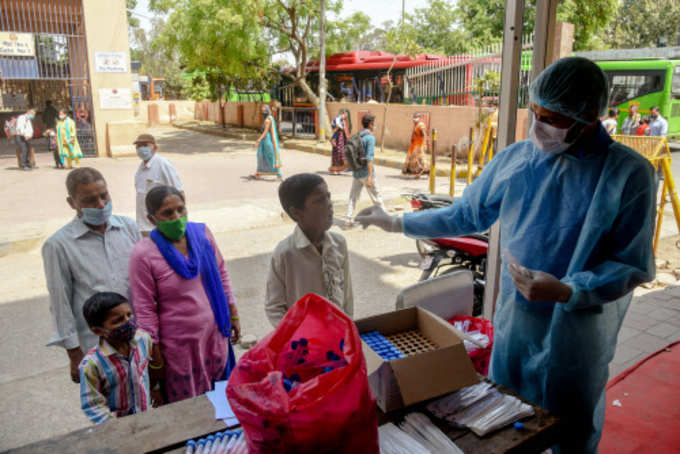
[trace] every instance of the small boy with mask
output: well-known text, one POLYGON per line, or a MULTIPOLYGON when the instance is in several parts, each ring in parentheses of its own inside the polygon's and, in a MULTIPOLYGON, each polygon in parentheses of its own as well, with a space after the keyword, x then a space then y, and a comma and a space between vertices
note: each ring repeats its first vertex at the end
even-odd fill
POLYGON ((84 303, 83 314, 92 332, 100 338, 99 343, 86 354, 80 365, 81 406, 87 417, 95 423, 99 424, 113 417, 120 417, 145 411, 149 408, 151 401, 148 366, 151 359, 153 343, 149 334, 136 328, 132 309, 126 298, 119 294, 111 292, 101 292, 91 297, 84 303))
POLYGON ((276 327, 285 315, 288 309, 307 293, 315 293, 329 300, 351 317, 353 316, 353 296, 349 268, 349 255, 345 238, 339 233, 329 231, 333 221, 333 209, 328 188, 324 180, 316 174, 302 173, 287 178, 279 187, 279 199, 284 210, 297 224, 294 233, 279 243, 272 255, 266 289, 265 312, 272 325, 276 327))

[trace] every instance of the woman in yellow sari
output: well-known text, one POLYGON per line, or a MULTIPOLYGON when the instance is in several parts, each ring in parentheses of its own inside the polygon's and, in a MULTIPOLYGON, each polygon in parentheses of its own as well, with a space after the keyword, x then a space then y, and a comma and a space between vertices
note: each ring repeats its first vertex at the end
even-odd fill
POLYGON ((67 116, 65 110, 61 109, 59 112, 58 121, 56 126, 57 138, 57 143, 60 155, 66 162, 68 168, 78 167, 80 158, 83 157, 77 138, 75 123, 72 119, 67 116))
POLYGON ((402 169, 402 174, 406 175, 407 174, 415 175, 415 178, 418 178, 424 173, 428 171, 428 167, 425 162, 425 154, 428 144, 426 126, 418 114, 415 114, 413 118, 414 127, 408 153, 402 169))

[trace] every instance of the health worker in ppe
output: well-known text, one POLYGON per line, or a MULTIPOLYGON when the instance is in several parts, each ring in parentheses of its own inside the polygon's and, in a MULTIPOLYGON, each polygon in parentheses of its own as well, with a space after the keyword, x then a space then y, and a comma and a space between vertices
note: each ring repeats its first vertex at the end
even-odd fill
POLYGON ((498 220, 500 225, 502 259, 500 290, 494 315, 495 335, 489 377, 560 417, 564 431, 553 453, 596 453, 604 418, 605 385, 608 378, 608 365, 614 355, 617 336, 636 286, 655 277, 652 247, 656 186, 654 169, 644 157, 611 139, 598 120, 607 106, 607 81, 599 67, 585 58, 573 57, 559 60, 547 68, 530 86, 530 100, 534 118, 529 139, 514 144, 499 153, 450 207, 393 217, 374 206, 362 211, 355 219, 364 226, 373 225, 416 238, 432 238, 484 231, 498 220))

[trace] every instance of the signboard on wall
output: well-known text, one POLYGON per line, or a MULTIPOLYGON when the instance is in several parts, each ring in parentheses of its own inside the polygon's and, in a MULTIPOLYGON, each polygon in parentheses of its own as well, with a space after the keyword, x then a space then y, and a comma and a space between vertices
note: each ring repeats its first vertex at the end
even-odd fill
POLYGON ((124 73, 128 72, 127 60, 125 52, 95 52, 95 72, 114 73, 124 73))
POLYGON ((0 32, 0 55, 7 56, 16 56, 31 57, 35 56, 35 49, 34 34, 29 33, 0 32))
POLYGON ((132 90, 129 88, 119 88, 113 89, 103 88, 99 89, 100 107, 101 109, 116 110, 125 110, 132 109, 132 90))
POLYGON ((17 93, 13 94, 7 93, 3 93, 1 98, 2 102, 2 107, 6 109, 24 109, 28 107, 26 97, 24 93, 17 93))

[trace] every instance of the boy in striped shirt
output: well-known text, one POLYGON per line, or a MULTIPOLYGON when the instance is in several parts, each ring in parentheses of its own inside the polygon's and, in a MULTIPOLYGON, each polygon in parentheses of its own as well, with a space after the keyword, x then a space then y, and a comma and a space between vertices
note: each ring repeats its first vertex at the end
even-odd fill
POLYGON ((126 298, 119 294, 111 292, 101 292, 91 297, 84 303, 83 314, 92 332, 100 337, 98 345, 87 353, 79 366, 82 408, 88 418, 95 423, 101 423, 113 417, 120 417, 145 411, 149 408, 151 400, 148 367, 152 353, 152 341, 149 334, 141 330, 137 330, 131 307, 126 298))

